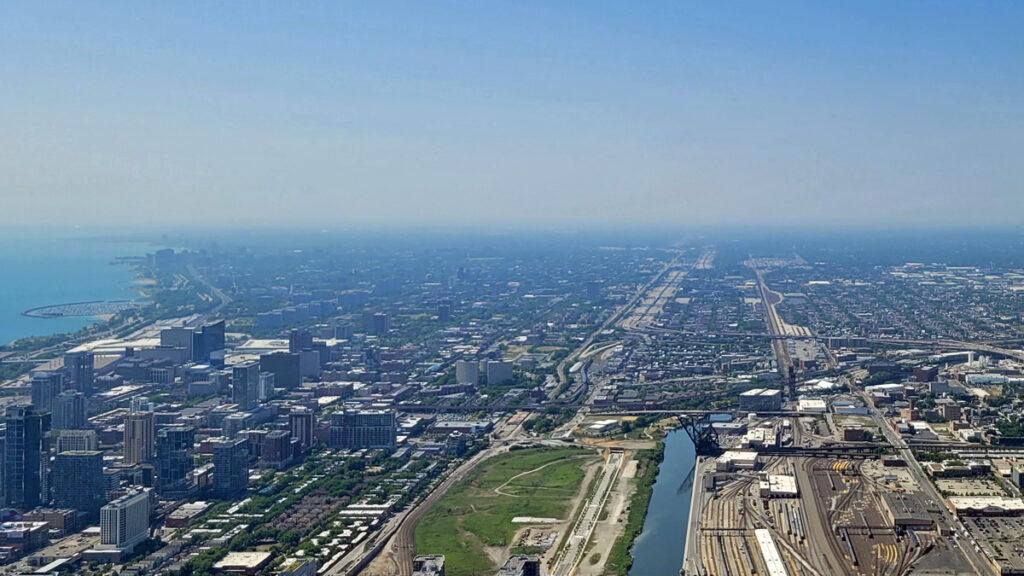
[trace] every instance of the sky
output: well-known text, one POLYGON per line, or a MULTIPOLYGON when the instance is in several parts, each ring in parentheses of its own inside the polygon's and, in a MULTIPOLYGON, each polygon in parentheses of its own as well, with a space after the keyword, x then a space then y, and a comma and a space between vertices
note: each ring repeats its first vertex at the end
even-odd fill
POLYGON ((1024 211, 1024 2, 774 1, 687 2, 496 2, 474 0, 462 2, 0 2, 0 225, 108 226, 113 225, 289 226, 405 225, 727 225, 1014 226, 1024 211))

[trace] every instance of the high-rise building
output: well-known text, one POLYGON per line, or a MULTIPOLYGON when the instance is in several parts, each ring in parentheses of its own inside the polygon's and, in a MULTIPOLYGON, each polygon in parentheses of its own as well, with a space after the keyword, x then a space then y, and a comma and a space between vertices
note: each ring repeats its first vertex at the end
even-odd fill
POLYGON ((52 412, 53 399, 63 391, 63 374, 55 371, 40 371, 32 374, 31 391, 31 402, 33 407, 39 412, 52 412))
POLYGON ((193 328, 183 327, 173 327, 160 330, 160 346, 174 348, 184 350, 184 358, 187 360, 193 360, 193 347, 195 343, 195 336, 193 328))
POLYGON ((59 435, 56 441, 56 452, 89 451, 98 450, 98 438, 95 430, 75 429, 66 429, 60 431, 59 435))
POLYGON ((274 374, 270 372, 259 372, 258 399, 261 402, 272 400, 275 394, 275 388, 276 378, 274 374))
POLYGON ((206 363, 216 366, 223 366, 225 343, 225 323, 224 320, 204 326, 193 334, 192 358, 196 363, 206 363))
POLYGON ((294 408, 289 415, 289 426, 291 438, 297 438, 301 445, 307 448, 312 447, 314 442, 314 437, 315 417, 312 411, 304 408, 294 408))
POLYGON ((53 400, 52 426, 54 430, 65 430, 84 429, 88 428, 87 411, 87 400, 83 393, 73 390, 65 390, 53 400))
POLYGON ((104 503, 105 484, 103 472, 103 454, 99 451, 70 451, 57 454, 54 460, 52 475, 54 504, 59 508, 69 508, 85 513, 90 522, 94 522, 98 517, 100 509, 104 503))
POLYGON ((378 312, 373 315, 373 328, 372 333, 375 335, 385 335, 390 329, 390 318, 388 314, 383 312, 378 312))
POLYGON ((6 504, 25 510, 37 507, 49 500, 49 487, 47 482, 48 460, 46 456, 48 452, 47 433, 50 429, 50 414, 40 413, 31 407, 21 406, 9 406, 5 412, 6 432, 4 447, 4 487, 6 504))
POLYGON ((141 405, 134 403, 125 418, 124 429, 124 463, 131 465, 152 461, 154 457, 155 441, 155 430, 154 413, 148 410, 143 410, 141 405))
POLYGON ((259 361, 260 371, 273 373, 275 376, 275 386, 287 389, 293 389, 299 387, 301 382, 300 357, 298 353, 290 353, 279 352, 261 355, 259 361))
POLYGON ((213 491, 219 498, 228 499, 236 497, 243 494, 248 484, 249 462, 249 442, 247 438, 235 438, 231 439, 222 437, 211 439, 213 446, 213 462, 214 466, 213 479, 213 491))
POLYGON ((148 490, 142 490, 119 498, 103 506, 100 511, 101 548, 128 551, 133 550, 135 546, 148 538, 150 522, 150 496, 148 490))
POLYGON ((512 383, 514 378, 513 373, 513 363, 509 361, 491 361, 487 363, 487 385, 500 385, 512 383))
POLYGON ((476 361, 462 360, 456 361, 456 384, 465 384, 478 385, 479 381, 479 365, 476 361))
POLYGON ((70 376, 72 386, 76 390, 84 394, 86 397, 91 396, 94 390, 94 380, 95 376, 94 363, 94 354, 91 352, 71 352, 64 355, 64 365, 70 376))
POLYGON ((297 353, 305 350, 309 350, 313 349, 313 335, 310 331, 302 329, 292 329, 289 334, 289 353, 297 353))
POLYGON ((260 368, 258 362, 253 361, 233 366, 232 376, 232 401, 236 404, 243 410, 249 410, 257 406, 259 394, 259 380, 260 368))
POLYGON ((396 448, 397 434, 397 419, 394 411, 384 410, 348 410, 332 414, 330 435, 332 447, 352 450, 369 449, 377 449, 392 450, 396 448))
POLYGON ((453 308, 451 302, 447 301, 443 301, 438 304, 437 312, 438 316, 438 322, 441 324, 446 324, 450 322, 452 318, 452 310, 453 308))
POLYGON ((288 431, 280 430, 274 430, 266 434, 262 441, 261 459, 268 466, 283 469, 287 464, 291 462, 293 453, 292 444, 293 440, 288 431))
POLYGON ((342 324, 334 327, 333 335, 335 339, 342 340, 348 340, 352 339, 353 335, 353 329, 351 325, 347 324, 342 324))
POLYGON ((161 429, 157 435, 156 450, 157 472, 157 490, 161 497, 169 499, 187 498, 194 490, 192 479, 192 472, 194 468, 193 451, 195 429, 187 426, 174 426, 161 429))

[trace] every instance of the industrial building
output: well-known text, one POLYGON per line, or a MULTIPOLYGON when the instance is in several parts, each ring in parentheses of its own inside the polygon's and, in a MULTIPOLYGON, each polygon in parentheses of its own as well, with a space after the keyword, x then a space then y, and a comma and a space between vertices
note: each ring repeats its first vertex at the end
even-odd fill
POLYGON ((739 399, 739 410, 744 411, 756 412, 763 411, 780 411, 782 403, 782 394, 781 390, 755 388, 741 393, 739 399))

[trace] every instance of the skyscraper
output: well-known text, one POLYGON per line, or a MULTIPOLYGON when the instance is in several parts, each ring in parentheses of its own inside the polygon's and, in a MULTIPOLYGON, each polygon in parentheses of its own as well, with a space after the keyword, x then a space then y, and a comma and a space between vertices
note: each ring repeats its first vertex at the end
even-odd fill
POLYGON ((249 442, 247 438, 237 438, 231 439, 222 437, 210 440, 213 444, 213 461, 214 465, 213 488, 214 492, 219 498, 228 499, 233 498, 243 493, 248 484, 249 442))
POLYGON ((258 404, 259 390, 259 378, 260 370, 258 362, 253 361, 233 366, 232 393, 232 401, 238 405, 242 410, 249 410, 253 408, 258 404))
POLYGON ((69 508, 85 513, 91 523, 98 518, 100 509, 105 503, 103 496, 105 492, 102 451, 70 451, 57 454, 53 466, 53 494, 55 507, 69 508))
POLYGON ((193 458, 194 428, 185 426, 173 426, 161 429, 157 435, 156 455, 157 463, 157 490, 161 497, 172 499, 186 498, 192 493, 194 488, 191 475, 194 465, 193 458))
POLYGON ((137 402, 133 404, 125 418, 124 429, 124 463, 132 465, 153 460, 154 456, 154 443, 155 439, 154 416, 153 412, 143 409, 137 402))
POLYGON ((92 395, 94 388, 94 354, 91 352, 74 352, 65 354, 64 359, 64 365, 70 376, 71 383, 76 390, 82 393, 87 397, 92 395))
POLYGON ((225 348, 225 323, 223 320, 216 323, 204 326, 193 334, 192 358, 196 363, 208 363, 215 366, 223 366, 223 352, 225 348))
POLYGON ((48 500, 49 492, 47 480, 48 459, 44 457, 48 451, 46 435, 50 428, 50 414, 37 412, 33 407, 19 406, 9 406, 5 412, 6 434, 4 446, 4 487, 6 504, 23 509, 30 509, 40 505, 48 500))
POLYGON ((73 390, 66 390, 53 399, 53 407, 52 426, 54 430, 60 430, 83 429, 88 428, 87 413, 87 400, 83 393, 73 390))
POLYGON ((33 407, 39 412, 52 412, 53 399, 63 391, 63 376, 60 372, 48 371, 40 371, 32 374, 31 393, 31 402, 33 407))

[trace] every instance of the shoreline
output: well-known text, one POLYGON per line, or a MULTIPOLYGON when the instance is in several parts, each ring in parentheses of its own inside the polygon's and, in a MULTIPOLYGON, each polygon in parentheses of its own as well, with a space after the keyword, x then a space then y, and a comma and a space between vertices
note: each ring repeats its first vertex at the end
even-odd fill
POLYGON ((704 468, 710 460, 702 456, 695 456, 693 483, 691 487, 691 499, 687 523, 687 531, 684 543, 684 553, 683 562, 679 572, 680 576, 687 576, 700 573, 694 565, 695 560, 691 558, 691 554, 696 554, 695 546, 699 531, 699 521, 703 500, 702 496, 704 468))

